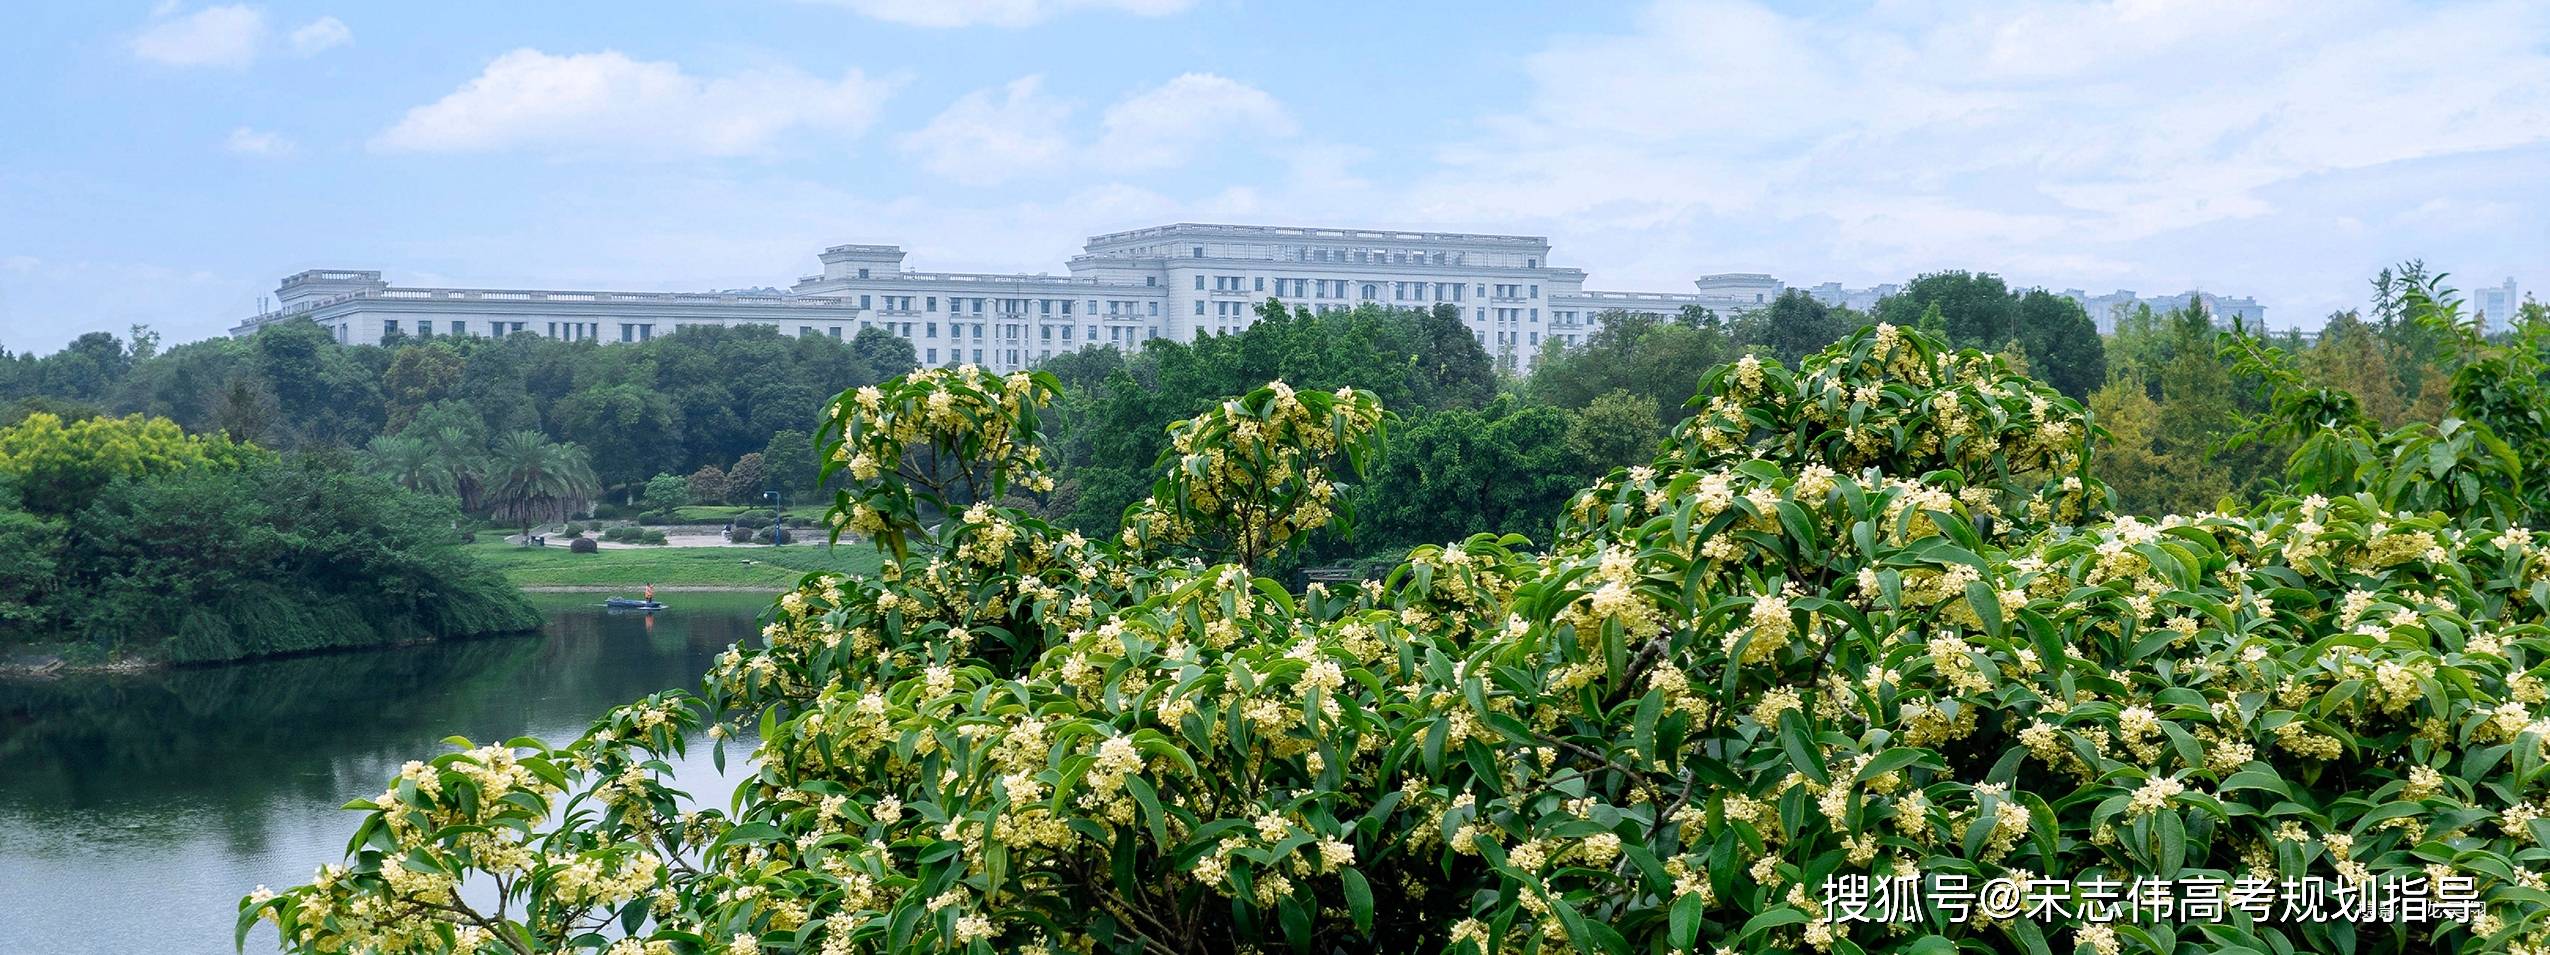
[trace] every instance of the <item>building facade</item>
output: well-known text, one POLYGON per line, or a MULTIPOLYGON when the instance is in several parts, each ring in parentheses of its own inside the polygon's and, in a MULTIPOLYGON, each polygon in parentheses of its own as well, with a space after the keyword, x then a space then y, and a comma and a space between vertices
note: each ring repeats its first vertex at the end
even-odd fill
MULTIPOLYGON (((231 331, 242 336, 276 320, 313 320, 350 345, 406 336, 535 334, 567 340, 633 343, 694 326, 768 325, 786 334, 848 338, 873 325, 907 338, 924 366, 974 364, 998 371, 1016 370, 1094 344, 1133 351, 1154 337, 1183 341, 1246 329, 1267 299, 1320 312, 1364 306, 1451 307, 1502 369, 1523 374, 1547 345, 1581 345, 1607 313, 1671 316, 1695 305, 1729 316, 1774 302, 1788 287, 1767 273, 1705 274, 1688 293, 1587 290, 1584 270, 1553 264, 1546 236, 1181 223, 1091 237, 1063 275, 915 271, 898 245, 848 244, 825 249, 818 256, 822 269, 786 288, 700 293, 423 288, 390 285, 378 271, 311 270, 284 279, 273 310, 246 319, 231 331)), ((1867 309, 1894 287, 1851 290, 1829 282, 1808 291, 1822 301, 1867 309)))
POLYGON ((2470 307, 2483 332, 2505 330, 2512 326, 2522 302, 2519 286, 2510 276, 2499 286, 2477 288, 2471 293, 2470 307))
POLYGON ((2216 323, 2227 326, 2236 319, 2251 328, 2263 328, 2265 307, 2250 296, 2234 297, 2193 290, 2172 295, 2141 296, 2130 290, 2120 290, 2093 296, 2079 289, 2067 289, 2062 294, 2080 303, 2093 320, 2101 334, 2114 334, 2120 318, 2147 304, 2153 311, 2162 313, 2186 308, 2192 302, 2200 300, 2216 323))

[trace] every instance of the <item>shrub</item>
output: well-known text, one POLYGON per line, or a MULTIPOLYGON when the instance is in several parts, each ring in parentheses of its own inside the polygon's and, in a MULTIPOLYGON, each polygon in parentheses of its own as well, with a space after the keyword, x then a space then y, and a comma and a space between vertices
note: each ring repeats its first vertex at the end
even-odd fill
POLYGON ((639 526, 622 524, 613 526, 603 531, 601 535, 602 540, 617 543, 633 543, 642 539, 646 531, 639 526))
POLYGON ((755 533, 752 529, 738 525, 727 532, 727 538, 731 543, 742 544, 751 543, 754 539, 755 533))
POLYGON ((523 858, 504 888, 531 948, 550 951, 643 902, 648 939, 709 950, 1391 951, 2049 951, 2048 927, 2028 918, 1923 922, 1915 932, 1831 920, 1849 877, 2101 878, 2119 894, 2142 879, 2419 879, 2469 899, 2468 919, 2417 923, 2214 918, 2050 927, 2090 951, 2494 951, 2542 944, 2541 805, 2550 549, 2481 508, 2449 514, 2396 511, 2373 495, 2279 497, 2244 513, 2149 519, 2103 514, 2105 491, 2084 476, 2091 425, 2078 405, 1988 356, 1880 325, 1789 368, 1748 359, 1705 378, 1695 413, 1653 463, 1616 470, 1576 496, 1550 546, 1490 535, 1415 550, 1381 582, 1289 592, 1251 572, 1306 536, 1350 524, 1337 489, 1377 447, 1388 420, 1367 396, 1265 387, 1183 423, 1121 541, 1089 541, 1016 511, 947 496, 970 473, 987 498, 1044 482, 1035 422, 1053 387, 1043 375, 927 370, 835 399, 824 476, 841 475, 831 521, 891 551, 876 578, 815 575, 780 600, 760 646, 729 649, 694 696, 662 693, 613 711, 571 745, 482 746, 411 767, 366 813, 349 869, 242 909, 274 919, 297 950, 373 943, 379 929, 303 915, 435 902, 387 929, 413 939, 489 916, 452 896, 453 879, 523 858), (658 762, 705 720, 713 739, 758 726, 757 772, 728 809, 689 809, 658 762))
POLYGON ((577 537, 570 541, 569 548, 571 553, 584 554, 598 552, 598 544, 594 539, 585 537, 577 537))
POLYGON ((455 512, 447 499, 412 492, 376 476, 340 470, 325 456, 268 459, 231 471, 194 467, 109 484, 58 530, 45 522, 25 522, 9 542, 48 548, 44 553, 9 553, 15 582, 42 572, 41 600, 20 602, 29 590, 18 583, 0 586, 0 635, 12 626, 87 642, 142 659, 189 663, 531 629, 541 618, 519 591, 455 546, 455 512))
POLYGON ((647 545, 666 545, 668 541, 667 537, 662 531, 649 529, 643 532, 638 539, 640 543, 647 545))

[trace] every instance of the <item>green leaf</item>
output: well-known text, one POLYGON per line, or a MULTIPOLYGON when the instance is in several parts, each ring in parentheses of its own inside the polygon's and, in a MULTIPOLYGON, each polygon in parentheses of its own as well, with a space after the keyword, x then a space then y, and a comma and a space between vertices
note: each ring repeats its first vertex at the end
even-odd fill
POLYGON ((1669 912, 1669 927, 1670 947, 1675 951, 1688 951, 1695 945, 1704 915, 1704 907, 1700 894, 1695 892, 1676 898, 1669 912))
POLYGON ((1170 845, 1167 834, 1166 821, 1154 788, 1138 775, 1127 775, 1125 779, 1126 788, 1134 796, 1152 836, 1155 846, 1165 849, 1170 845))
POLYGON ((1343 892, 1352 918, 1358 930, 1368 936, 1372 931, 1374 908, 1373 896, 1366 878, 1358 870, 1347 868, 1340 873, 1343 892))

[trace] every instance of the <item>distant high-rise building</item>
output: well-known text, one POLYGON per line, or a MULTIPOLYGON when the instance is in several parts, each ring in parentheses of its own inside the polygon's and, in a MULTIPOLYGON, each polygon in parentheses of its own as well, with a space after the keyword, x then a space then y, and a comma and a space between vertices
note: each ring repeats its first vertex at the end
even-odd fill
POLYGON ((1845 307, 1864 312, 1873 311, 1879 301, 1900 291, 1900 284, 1886 283, 1859 289, 1847 289, 1837 282, 1825 282, 1806 291, 1817 300, 1828 306, 1845 307))
POLYGON ((2522 302, 2519 289, 2514 279, 2509 277, 2499 286, 2478 288, 2473 291, 2470 302, 2471 308, 2482 332, 2509 328, 2517 315, 2522 302))
POLYGON ((2141 296, 2130 290, 2119 290, 2099 295, 2090 295, 2079 289, 2066 289, 2062 294, 2080 303, 2093 320, 2101 334, 2116 333, 2120 318, 2146 305, 2158 313, 2184 309, 2192 302, 2201 300, 2206 312, 2216 324, 2227 326, 2235 320, 2250 328, 2263 328, 2265 307, 2249 296, 2232 297, 2193 290, 2172 295, 2141 296))

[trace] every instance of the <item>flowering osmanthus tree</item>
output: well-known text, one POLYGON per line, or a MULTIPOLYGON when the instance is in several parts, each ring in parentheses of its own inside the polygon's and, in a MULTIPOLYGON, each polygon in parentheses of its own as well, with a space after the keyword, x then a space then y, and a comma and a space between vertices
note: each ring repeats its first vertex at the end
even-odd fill
POLYGON ((951 503, 991 500, 1013 485, 1036 492, 1049 491, 1053 481, 1042 472, 1042 447, 1037 443, 1039 414, 1059 388, 1051 374, 1023 372, 995 377, 969 364, 958 370, 920 373, 846 392, 832 401, 822 442, 825 452, 821 479, 847 469, 860 490, 842 495, 830 518, 834 528, 864 534, 899 557, 908 554, 908 540, 927 520, 951 510, 951 503))
POLYGON ((1385 413, 1373 396, 1342 387, 1335 393, 1299 392, 1278 381, 1170 427, 1171 444, 1160 459, 1164 472, 1150 497, 1128 509, 1121 537, 1128 556, 1181 547, 1225 556, 1247 570, 1304 534, 1352 516, 1328 466, 1341 460, 1359 476, 1386 437, 1385 413))
MULTIPOLYGON (((2500 950, 2543 943, 2544 662, 2550 655, 2550 549, 2484 516, 2395 513, 2373 494, 2276 500, 2243 514, 2100 518, 2101 490, 2078 477, 2091 425, 2077 407, 1973 354, 1880 326, 1789 369, 1739 363, 1704 384, 1702 413, 1652 465, 1615 472, 1576 499, 1561 537, 1542 550, 1512 535, 1418 548, 1386 581, 1292 593, 1234 563, 1145 559, 1169 519, 1125 543, 1088 541, 939 484, 914 490, 893 462, 948 446, 951 470, 992 469, 947 435, 984 434, 1006 482, 1034 482, 1032 380, 927 371, 834 404, 847 525, 908 543, 874 580, 815 574, 779 601, 761 642, 724 655, 695 697, 669 693, 615 712, 574 744, 473 750, 409 772, 367 814, 348 865, 242 910, 277 920, 294 951, 495 952, 1950 951, 2500 950), (2189 878, 2474 879, 2476 919, 2411 925, 2259 921, 2237 910, 2203 923, 1921 919, 1884 925, 1834 921, 1828 879, 1908 873, 2091 881, 2189 878), (662 761, 702 719, 711 736, 756 727, 755 774, 724 808, 680 812, 662 761), (933 526, 897 502, 935 494, 933 526), (453 885, 492 881, 496 907, 453 885), (933 424, 880 423, 920 407, 933 424)), ((1381 416, 1365 399, 1268 388, 1184 425, 1154 509, 1278 547, 1275 495, 1299 508, 1381 416)))

